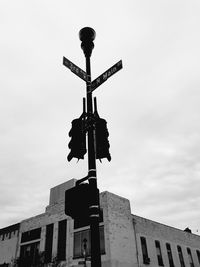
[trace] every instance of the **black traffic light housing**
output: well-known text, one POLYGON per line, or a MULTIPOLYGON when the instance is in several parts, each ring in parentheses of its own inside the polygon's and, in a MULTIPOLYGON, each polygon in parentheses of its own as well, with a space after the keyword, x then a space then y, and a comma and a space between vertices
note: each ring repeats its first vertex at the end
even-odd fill
POLYGON ((65 214, 73 218, 74 219, 85 218, 89 218, 89 213, 90 195, 89 184, 85 183, 83 183, 79 185, 67 190, 65 193, 65 214))
POLYGON ((108 138, 109 134, 107 127, 107 123, 105 119, 99 117, 99 115, 97 111, 97 107, 96 98, 94 98, 94 111, 95 129, 95 133, 96 147, 95 145, 96 151, 96 159, 102 160, 100 159, 105 158, 107 158, 109 162, 110 160, 111 162, 111 156, 109 150, 110 146, 108 138))
POLYGON ((109 162, 110 160, 111 162, 111 157, 109 151, 110 145, 108 139, 109 133, 107 128, 107 124, 106 120, 101 118, 97 118, 95 122, 95 128, 96 146, 96 159, 98 159, 107 158, 109 162))
POLYGON ((80 220, 89 221, 90 211, 89 207, 91 206, 93 196, 95 195, 99 195, 99 191, 96 187, 95 189, 91 187, 92 186, 87 183, 82 183, 72 188, 65 191, 65 214, 71 217, 76 220, 80 220))
POLYGON ((68 161, 71 161, 72 158, 83 159, 87 151, 86 146, 86 134, 88 130, 89 127, 93 127, 95 136, 95 157, 101 161, 101 159, 106 158, 110 161, 111 161, 111 156, 109 150, 110 146, 108 138, 109 134, 107 127, 107 123, 105 119, 101 118, 100 117, 97 111, 97 107, 96 96, 94 99, 94 112, 92 116, 87 116, 85 109, 85 97, 83 100, 83 112, 81 116, 77 119, 72 120, 72 127, 68 135, 72 138, 71 139, 68 146, 71 150, 67 157, 68 161))
MULTIPOLYGON (((91 185, 87 183, 83 183, 76 185, 76 186, 65 191, 65 214, 71 217, 75 220, 74 223, 74 228, 78 228, 86 226, 90 224, 90 214, 95 212, 94 211, 94 210, 90 208, 92 202, 92 198, 94 198, 94 195, 99 196, 99 189, 95 188, 92 189, 91 185)), ((103 213, 102 209, 100 209, 95 211, 96 215, 98 213, 100 217, 99 218, 99 222, 103 222, 103 213)))
POLYGON ((71 139, 68 146, 71 150, 67 157, 68 161, 71 161, 72 158, 83 159, 84 159, 84 155, 85 155, 87 151, 86 146, 86 125, 85 121, 86 117, 85 108, 85 99, 83 99, 83 112, 81 116, 78 119, 74 119, 72 122, 72 127, 69 133, 69 135, 71 138, 71 139))

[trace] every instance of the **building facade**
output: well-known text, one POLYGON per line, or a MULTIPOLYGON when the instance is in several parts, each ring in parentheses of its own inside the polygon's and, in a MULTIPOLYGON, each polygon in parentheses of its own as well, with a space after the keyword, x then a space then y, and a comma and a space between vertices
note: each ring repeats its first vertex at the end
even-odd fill
MULTIPOLYGON (((155 267, 159 266, 180 267, 200 267, 200 236, 152 221, 132 214, 131 215, 130 202, 126 199, 108 192, 102 192, 100 195, 100 204, 103 211, 100 226, 100 242, 102 262, 102 267, 155 267)), ((17 224, 9 226, 0 230, 0 266, 20 266, 24 267, 39 266, 60 266, 73 267, 84 266, 86 260, 86 266, 90 266, 90 233, 89 226, 83 222, 76 222, 64 213, 65 198, 65 191, 75 185, 76 180, 74 179, 50 189, 50 198, 49 203, 44 213, 34 217, 26 219, 17 224)))

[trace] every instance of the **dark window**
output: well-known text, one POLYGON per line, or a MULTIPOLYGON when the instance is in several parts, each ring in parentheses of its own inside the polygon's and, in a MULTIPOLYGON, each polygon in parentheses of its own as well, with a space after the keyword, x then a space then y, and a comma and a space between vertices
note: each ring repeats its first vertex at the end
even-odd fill
POLYGON ((7 234, 16 230, 18 231, 19 229, 20 224, 18 223, 19 224, 15 224, 4 228, 0 229, 0 236, 4 236, 2 235, 6 236, 7 234))
POLYGON ((190 248, 187 248, 188 257, 190 265, 190 267, 194 267, 194 264, 191 251, 190 248))
POLYGON ((24 242, 28 242, 33 240, 40 239, 41 232, 41 228, 37 228, 37 229, 32 230, 22 233, 21 241, 22 243, 24 242))
POLYGON ((51 262, 52 255, 52 251, 53 237, 53 232, 54 224, 50 224, 46 226, 46 231, 45 246, 45 263, 51 262))
POLYGON ((37 242, 29 244, 25 245, 22 245, 20 250, 20 254, 19 265, 20 267, 31 266, 37 266, 38 263, 39 265, 39 246, 40 242, 37 242))
POLYGON ((57 255, 57 259, 60 260, 65 260, 66 258, 66 233, 67 221, 66 219, 61 221, 60 221, 58 225, 58 242, 57 255))
POLYGON ((200 263, 200 251, 198 250, 196 250, 198 261, 199 265, 200 263))
POLYGON ((181 267, 185 267, 185 265, 183 255, 182 250, 180 246, 177 246, 178 253, 179 257, 180 265, 181 267))
POLYGON ((156 250, 158 262, 159 267, 160 266, 164 266, 163 262, 161 249, 160 244, 160 242, 156 240, 155 243, 156 250))
POLYGON ((11 239, 11 232, 9 232, 8 239, 11 239))
MULTIPOLYGON (((90 234, 90 230, 88 229, 89 230, 85 230, 77 232, 74 233, 74 258, 79 258, 83 257, 84 253, 84 243, 86 246, 86 255, 89 256, 91 255, 91 245, 90 234)), ((104 231, 104 226, 100 226, 99 228, 100 232, 100 248, 101 254, 105 254, 105 248, 104 231)))
POLYGON ((148 252, 147 247, 146 238, 144 237, 140 237, 141 242, 141 246, 143 257, 143 263, 145 264, 149 264, 150 262, 150 260, 148 256, 148 252))
POLYGON ((166 246, 168 256, 169 264, 170 267, 174 267, 173 257, 172 254, 171 247, 169 243, 167 243, 166 246))

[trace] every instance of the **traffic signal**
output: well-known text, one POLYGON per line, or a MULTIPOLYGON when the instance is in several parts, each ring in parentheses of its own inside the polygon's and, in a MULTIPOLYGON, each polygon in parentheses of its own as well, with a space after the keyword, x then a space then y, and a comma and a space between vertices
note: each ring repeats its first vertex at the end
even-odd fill
POLYGON ((88 218, 89 220, 89 211, 90 197, 90 193, 89 184, 85 183, 83 183, 70 189, 66 190, 65 195, 65 214, 73 218, 73 219, 88 218))
POLYGON ((107 124, 106 120, 103 119, 97 116, 96 115, 95 122, 95 130, 96 148, 96 159, 108 158, 108 161, 111 161, 111 157, 109 151, 110 144, 109 143, 108 139, 109 133, 107 128, 107 124))
POLYGON ((71 217, 75 220, 74 223, 74 228, 78 228, 89 225, 90 223, 90 213, 98 213, 100 216, 100 221, 103 221, 103 213, 102 209, 97 210, 91 209, 89 209, 94 198, 99 197, 99 189, 97 188, 92 188, 90 184, 86 183, 82 183, 78 185, 65 191, 65 214, 71 217))
POLYGON ((69 135, 71 138, 71 139, 68 146, 71 150, 67 158, 69 162, 72 158, 83 159, 84 159, 84 155, 85 155, 87 151, 86 148, 86 137, 85 122, 85 118, 86 117, 82 116, 81 117, 72 121, 72 127, 69 133, 69 135))

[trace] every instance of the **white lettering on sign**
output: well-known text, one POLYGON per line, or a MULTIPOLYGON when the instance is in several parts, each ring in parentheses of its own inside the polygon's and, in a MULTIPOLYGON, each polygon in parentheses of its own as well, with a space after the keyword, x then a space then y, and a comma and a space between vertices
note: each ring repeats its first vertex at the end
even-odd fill
POLYGON ((92 92, 94 90, 104 82, 110 77, 114 74, 121 69, 122 69, 122 60, 121 60, 118 62, 113 66, 97 78, 91 83, 91 88, 92 92))
POLYGON ((79 76, 81 75, 84 79, 85 81, 87 76, 86 73, 84 71, 72 63, 71 62, 69 67, 71 71, 79 76))
POLYGON ((100 79, 98 78, 96 82, 97 82, 98 85, 100 83, 100 79))
POLYGON ((85 71, 84 71, 69 60, 67 58, 63 57, 63 64, 68 68, 74 73, 78 76, 85 81, 87 81, 87 75, 85 71))
POLYGON ((108 76, 107 78, 108 75, 107 72, 103 74, 103 80, 107 80, 108 76))

